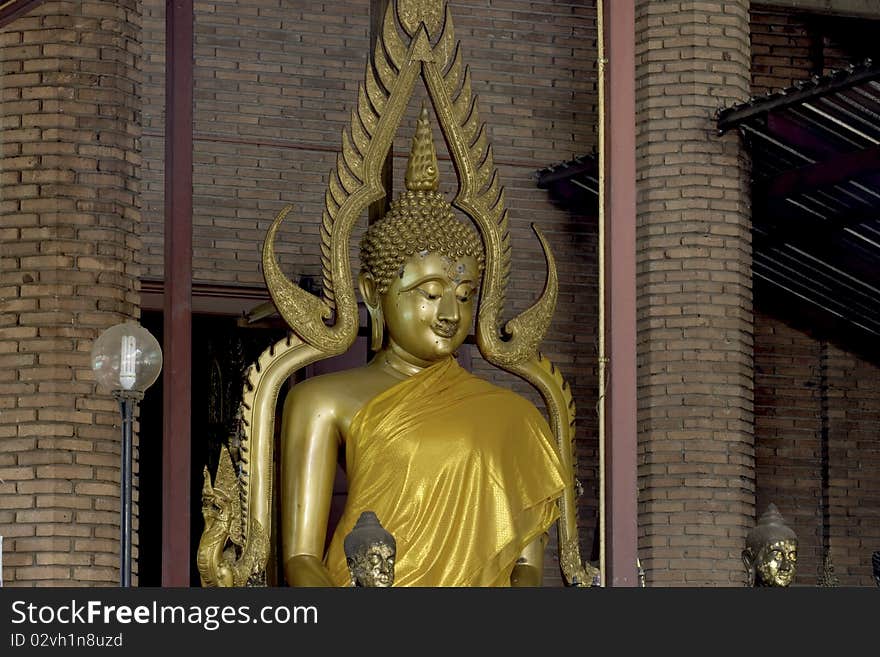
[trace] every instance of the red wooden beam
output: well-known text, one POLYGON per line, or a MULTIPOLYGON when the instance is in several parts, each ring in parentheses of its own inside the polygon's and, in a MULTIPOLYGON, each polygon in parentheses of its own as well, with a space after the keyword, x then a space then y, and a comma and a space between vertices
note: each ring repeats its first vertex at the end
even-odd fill
POLYGON ((814 164, 784 172, 773 179, 754 184, 753 196, 769 200, 777 199, 781 197, 791 197, 859 179, 869 175, 880 173, 880 144, 860 150, 834 155, 814 164))
POLYGON ((164 310, 163 441, 162 585, 166 587, 185 587, 190 585, 191 400, 192 360, 192 239, 193 85, 193 0, 166 0, 166 88, 164 273, 165 277, 164 310))
POLYGON ((637 498, 636 307, 636 178, 635 143, 635 13, 633 0, 599 0, 604 2, 607 90, 605 153, 602 154, 606 185, 606 271, 606 329, 609 364, 608 387, 606 394, 606 439, 605 443, 606 479, 606 586, 637 586, 637 498))

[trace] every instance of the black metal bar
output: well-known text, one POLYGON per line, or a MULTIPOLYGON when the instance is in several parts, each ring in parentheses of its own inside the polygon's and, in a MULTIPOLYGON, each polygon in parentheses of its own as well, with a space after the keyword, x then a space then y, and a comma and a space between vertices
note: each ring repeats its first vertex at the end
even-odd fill
POLYGON ((120 482, 121 492, 120 545, 120 587, 131 587, 132 555, 132 532, 131 528, 132 510, 132 438, 133 410, 134 400, 126 396, 120 396, 119 400, 122 419, 121 472, 120 482))

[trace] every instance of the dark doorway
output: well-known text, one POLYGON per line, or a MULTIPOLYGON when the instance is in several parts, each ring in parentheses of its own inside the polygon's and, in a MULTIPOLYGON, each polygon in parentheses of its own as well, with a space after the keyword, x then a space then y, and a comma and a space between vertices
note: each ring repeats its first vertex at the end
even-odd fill
MULTIPOLYGON (((247 367, 258 358, 261 352, 285 336, 287 331, 280 327, 250 327, 234 316, 202 315, 193 315, 192 394, 192 432, 190 510, 190 585, 198 587, 200 583, 195 557, 203 526, 201 514, 201 493, 205 465, 213 474, 216 470, 220 449, 234 429, 235 416, 241 397, 247 367)), ((162 558, 162 421, 163 377, 161 374, 155 385, 149 389, 140 405, 139 421, 138 480, 138 533, 137 567, 139 587, 161 586, 162 558)), ((144 312, 140 323, 163 343, 163 321, 161 312, 144 312)), ((287 388, 283 388, 279 396, 279 410, 283 404, 287 388)))

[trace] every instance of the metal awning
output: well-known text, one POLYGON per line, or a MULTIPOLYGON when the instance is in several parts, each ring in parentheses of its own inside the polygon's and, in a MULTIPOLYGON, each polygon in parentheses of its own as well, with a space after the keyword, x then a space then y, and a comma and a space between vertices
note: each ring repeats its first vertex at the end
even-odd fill
MULTIPOLYGON (((736 128, 743 134, 752 159, 753 269, 756 307, 846 340, 866 355, 880 360, 880 225, 880 67, 870 61, 811 79, 786 89, 753 98, 746 103, 721 111, 717 117, 720 134, 736 128)), ((554 199, 568 207, 589 214, 596 211, 598 199, 598 163, 596 155, 586 155, 537 171, 537 187, 548 190, 554 199)))
POLYGON ((0 0, 0 28, 4 27, 14 20, 30 11, 43 2, 45 0, 0 0))
POLYGON ((752 159, 753 274, 757 292, 783 299, 807 313, 819 311, 825 321, 870 341, 880 337, 880 68, 869 61, 822 76, 816 76, 787 89, 752 98, 749 102, 719 112, 718 132, 738 129, 743 134, 752 159))
POLYGON ((567 208, 576 209, 587 214, 598 214, 599 182, 598 155, 594 153, 579 156, 569 161, 553 165, 537 171, 537 186, 550 192, 552 198, 567 208))

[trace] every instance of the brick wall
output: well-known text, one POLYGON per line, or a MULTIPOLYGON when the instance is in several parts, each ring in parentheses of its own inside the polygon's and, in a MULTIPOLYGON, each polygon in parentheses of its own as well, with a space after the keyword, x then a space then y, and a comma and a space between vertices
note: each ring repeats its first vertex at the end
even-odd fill
POLYGON ((755 465, 757 514, 763 513, 769 503, 775 503, 787 524, 796 532, 799 540, 798 563, 794 584, 816 584, 816 572, 822 563, 821 506, 822 459, 822 397, 821 344, 809 335, 765 314, 755 312, 755 465))
POLYGON ((4 535, 4 580, 10 585, 112 585, 118 582, 119 520, 119 411, 113 398, 96 392, 89 360, 93 339, 106 327, 138 313, 139 144, 138 61, 140 50, 140 3, 136 0, 85 0, 81 2, 48 2, 0 31, 0 74, 2 134, 0 218, 0 534, 4 535))
POLYGON ((752 92, 756 95, 789 87, 816 74, 821 75, 863 60, 866 53, 876 52, 876 44, 869 42, 875 36, 864 26, 870 22, 863 19, 831 19, 827 16, 787 11, 753 3, 750 14, 752 58, 752 92), (846 30, 847 25, 853 26, 851 31, 846 30))
POLYGON ((716 137, 714 113, 720 108, 749 98, 749 2, 665 2, 641 0, 636 3, 637 185, 638 197, 637 255, 639 430, 639 548, 649 583, 660 586, 731 586, 743 583, 740 553, 754 512, 751 255, 746 169, 737 135, 716 137))
POLYGON ((756 473, 758 510, 762 510, 772 501, 798 536, 799 546, 795 585, 817 585, 826 549, 830 549, 834 572, 843 586, 873 586, 870 561, 872 551, 880 549, 880 449, 875 438, 880 428, 880 367, 853 354, 849 350, 764 313, 756 313, 755 343, 756 473))
POLYGON ((795 81, 802 80, 817 72, 817 36, 812 33, 803 19, 792 13, 753 6, 751 13, 752 65, 752 87, 754 95, 792 86, 795 81))
MULTIPOLYGON (((314 275, 320 273, 316 233, 328 172, 334 165, 342 128, 347 125, 368 50, 369 3, 360 1, 325 3, 262 1, 242 3, 225 0, 196 5, 195 84, 195 224, 194 273, 196 280, 235 284, 260 284, 259 245, 273 216, 287 203, 295 203, 297 214, 291 217, 290 239, 279 248, 292 273, 314 275)), ((452 2, 457 37, 463 41, 465 61, 472 66, 475 92, 480 93, 482 117, 489 125, 497 161, 508 186, 518 184, 532 191, 534 170, 589 150, 595 145, 595 11, 592 3, 513 3, 502 10, 452 2)), ((163 2, 145 1, 145 188, 144 229, 146 276, 162 278, 162 178, 161 149, 150 144, 161 141, 164 118, 163 74, 160 64, 164 61, 163 2)), ((416 104, 394 144, 397 160, 405 160, 416 104)), ((567 216, 544 201, 540 212, 556 223, 566 222, 567 216)))
POLYGON ((880 434, 880 364, 866 362, 839 346, 827 345, 827 370, 829 469, 828 503, 829 507, 829 544, 836 574, 842 585, 874 586, 871 574, 871 553, 880 549, 880 446, 876 437, 880 434))
MULTIPOLYGON (((836 345, 804 328, 804 319, 775 317, 773 308, 756 295, 755 340, 755 416, 757 512, 761 512, 772 501, 799 537, 799 557, 795 585, 817 585, 826 547, 831 549, 831 558, 841 585, 871 586, 870 554, 880 548, 878 448, 867 436, 876 435, 880 401, 877 366, 854 355, 852 347, 836 345)), ((814 17, 753 5, 751 13, 753 95, 788 87, 813 75, 860 61, 866 46, 856 38, 844 41, 831 32, 827 17, 814 17)))

